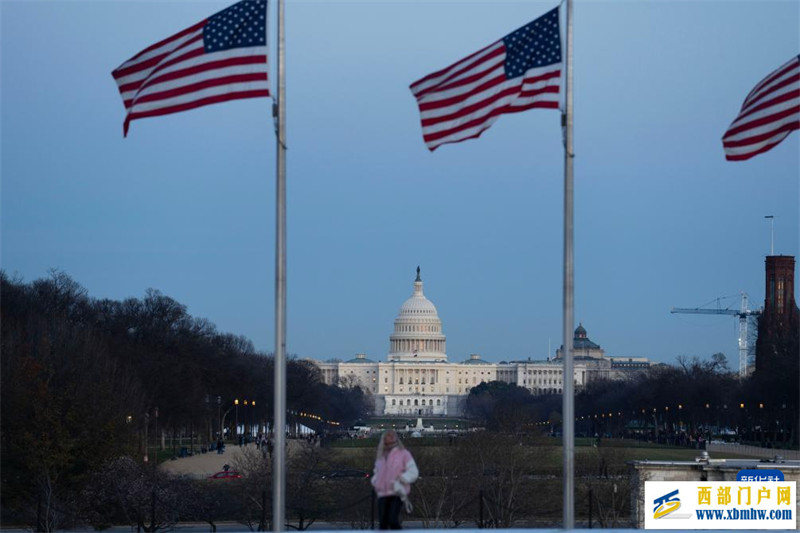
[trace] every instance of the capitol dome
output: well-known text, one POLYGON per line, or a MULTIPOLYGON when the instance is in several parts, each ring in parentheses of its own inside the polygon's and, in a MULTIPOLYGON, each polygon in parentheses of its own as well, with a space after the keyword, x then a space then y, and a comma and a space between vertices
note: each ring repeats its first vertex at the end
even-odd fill
POLYGON ((413 295, 403 303, 394 323, 394 332, 390 337, 390 352, 388 357, 389 361, 410 361, 415 362, 446 361, 446 338, 442 333, 442 325, 435 306, 423 293, 423 284, 418 266, 413 295))
POLYGON ((422 283, 419 277, 415 283, 415 289, 414 294, 403 303, 397 318, 414 317, 432 317, 438 319, 438 313, 433 303, 424 296, 422 289, 422 283))

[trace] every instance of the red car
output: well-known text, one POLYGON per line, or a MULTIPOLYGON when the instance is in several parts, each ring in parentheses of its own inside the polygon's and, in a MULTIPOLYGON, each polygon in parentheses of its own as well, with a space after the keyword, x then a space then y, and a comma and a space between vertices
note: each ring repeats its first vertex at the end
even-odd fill
POLYGON ((237 479, 241 479, 242 475, 237 471, 229 470, 227 471, 221 471, 214 474, 208 477, 208 479, 219 479, 226 480, 237 479))

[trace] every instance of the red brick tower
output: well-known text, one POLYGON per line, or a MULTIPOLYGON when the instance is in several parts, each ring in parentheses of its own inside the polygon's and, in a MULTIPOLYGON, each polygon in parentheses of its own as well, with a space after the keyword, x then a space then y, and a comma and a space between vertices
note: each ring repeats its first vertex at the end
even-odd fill
MULTIPOLYGON (((798 331, 800 327, 800 313, 796 304, 794 294, 795 285, 794 280, 795 258, 791 256, 767 256, 765 262, 766 278, 764 311, 759 321, 758 336, 756 348, 756 369, 766 368, 777 362, 773 360, 778 353, 785 350, 787 341, 791 339, 797 339, 798 331)), ((800 354, 789 355, 783 352, 782 356, 800 357, 800 354)))
POLYGON ((768 316, 772 322, 776 322, 775 326, 779 327, 788 325, 794 318, 798 311, 794 297, 794 278, 795 258, 791 256, 767 256, 766 261, 766 282, 764 314, 768 316))

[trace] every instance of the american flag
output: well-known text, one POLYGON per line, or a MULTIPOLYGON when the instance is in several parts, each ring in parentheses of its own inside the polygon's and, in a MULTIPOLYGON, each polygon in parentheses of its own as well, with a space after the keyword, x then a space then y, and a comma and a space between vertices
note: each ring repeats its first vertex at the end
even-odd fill
POLYGON ((722 141, 727 160, 736 161, 746 160, 756 155, 767 151, 777 145, 794 130, 800 129, 800 56, 796 56, 763 79, 747 96, 738 115, 723 136, 722 141))
POLYGON ((433 73, 412 84, 410 88, 419 105, 424 141, 431 152, 440 145, 477 137, 494 123, 501 114, 524 111, 533 108, 558 108, 562 62, 558 7, 479 51, 448 67, 433 73))
POLYGON ((229 100, 270 96, 268 80, 266 30, 267 0, 243 0, 188 28, 143 50, 112 72, 123 100, 126 111, 124 131, 126 137, 131 120, 169 114, 229 100))

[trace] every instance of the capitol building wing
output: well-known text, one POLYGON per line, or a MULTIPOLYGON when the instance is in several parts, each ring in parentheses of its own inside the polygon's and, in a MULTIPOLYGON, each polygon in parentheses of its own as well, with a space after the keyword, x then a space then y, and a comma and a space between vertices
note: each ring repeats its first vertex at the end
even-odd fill
MULTIPOLYGON (((423 283, 418 266, 412 294, 402 305, 394 323, 394 329, 389 338, 389 352, 384 363, 368 359, 365 353, 347 361, 313 361, 319 367, 324 383, 342 386, 359 386, 374 397, 375 415, 398 415, 421 416, 443 415, 460 416, 463 410, 463 403, 472 388, 483 382, 502 381, 526 388, 535 394, 559 394, 563 388, 563 366, 561 360, 518 361, 494 363, 483 360, 477 353, 460 362, 450 362, 446 353, 446 340, 436 306, 424 296, 423 283)), ((580 388, 598 372, 607 378, 608 368, 597 364, 604 356, 600 353, 600 359, 586 363, 575 361, 573 381, 580 388)), ((585 337, 585 331, 581 325, 576 333, 585 337)))

